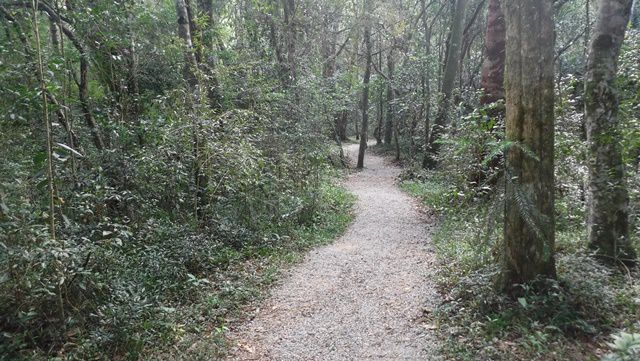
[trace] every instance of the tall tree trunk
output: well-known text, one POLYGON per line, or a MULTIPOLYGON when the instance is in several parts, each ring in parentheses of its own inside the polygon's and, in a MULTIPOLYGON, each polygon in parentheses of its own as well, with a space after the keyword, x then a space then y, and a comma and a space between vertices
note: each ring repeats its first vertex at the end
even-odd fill
MULTIPOLYGON (((378 96, 377 117, 377 123, 375 131, 376 144, 378 145, 382 144, 383 139, 382 130, 384 118, 384 88, 380 87, 378 96)), ((383 57, 383 53, 382 48, 383 46, 381 32, 378 32, 378 69, 382 69, 383 57)))
POLYGON ((590 0, 586 0, 585 3, 585 13, 584 36, 584 41, 583 58, 585 62, 588 57, 589 45, 591 27, 591 11, 590 0))
POLYGON ((506 90, 506 139, 513 143, 506 153, 506 173, 504 243, 502 259, 502 272, 498 284, 505 290, 511 290, 513 285, 527 283, 539 277, 555 277, 554 244, 555 233, 554 208, 554 43, 553 0, 504 0, 504 9, 507 29, 505 86, 506 90))
POLYGON ((437 157, 440 147, 438 142, 444 133, 448 124, 452 109, 452 97, 458 70, 463 31, 465 12, 467 0, 457 0, 454 12, 450 41, 446 59, 442 84, 442 101, 432 130, 430 134, 425 155, 425 159, 423 163, 427 168, 432 169, 436 167, 437 163, 437 157))
POLYGON ((387 58, 387 72, 388 76, 387 87, 387 109, 385 126, 384 141, 385 144, 390 145, 392 141, 394 126, 394 91, 392 82, 393 82, 395 66, 393 56, 393 46, 389 51, 387 58))
POLYGON ((128 97, 131 103, 127 110, 127 117, 131 120, 135 126, 138 139, 138 143, 141 147, 145 145, 144 127, 142 126, 140 116, 142 109, 140 101, 139 70, 139 60, 136 43, 137 43, 135 29, 131 26, 134 22, 134 16, 133 11, 130 7, 128 10, 128 20, 127 31, 129 39, 128 56, 126 57, 128 73, 127 84, 127 89, 128 97))
POLYGON ((345 141, 348 140, 347 133, 349 112, 346 110, 341 110, 336 116, 335 120, 336 124, 335 123, 336 130, 341 141, 345 141))
POLYGON ((191 0, 184 0, 185 4, 185 9, 187 13, 188 25, 190 30, 190 34, 192 42, 192 50, 195 56, 197 63, 202 63, 202 59, 203 55, 202 50, 202 42, 200 38, 200 32, 197 25, 196 12, 191 0))
MULTIPOLYGON (((504 16, 501 7, 501 0, 489 0, 487 19, 487 27, 485 35, 485 49, 483 62, 481 72, 481 88, 484 90, 480 100, 481 105, 487 105, 504 99, 504 79, 505 57, 506 26, 504 16)), ((469 176, 469 180, 478 186, 484 183, 489 173, 478 166, 469 176)), ((491 107, 488 111, 490 117, 494 119, 504 117, 504 108, 491 107)), ((477 164, 481 164, 483 159, 487 157, 487 151, 480 146, 475 153, 477 164)), ((496 155, 489 161, 488 168, 494 170, 499 167, 502 157, 501 155, 496 155)), ((495 186, 497 181, 497 177, 493 177, 490 181, 491 186, 495 186)), ((489 131, 493 134, 493 129, 489 131)))
POLYGON ((633 3, 631 15, 631 27, 635 29, 636 29, 640 28, 640 1, 638 0, 634 0, 633 3))
POLYGON ((395 146, 395 152, 396 150, 395 159, 397 161, 399 161, 401 156, 399 140, 399 119, 395 119, 393 123, 394 133, 393 131, 394 136, 395 146))
POLYGON ((63 22, 59 15, 54 9, 44 2, 37 2, 38 9, 43 11, 47 14, 51 21, 56 22, 62 32, 69 40, 80 55, 80 78, 78 84, 78 95, 82 113, 93 137, 93 141, 96 148, 101 151, 105 149, 105 143, 102 136, 102 133, 93 115, 89 101, 88 90, 88 82, 89 54, 86 47, 76 35, 68 24, 63 22))
MULTIPOLYGON (((359 109, 355 111, 356 115, 356 116, 353 117, 354 121, 355 131, 355 139, 358 140, 360 139, 360 133, 359 116, 361 116, 360 111, 359 109)), ((362 107, 362 103, 360 100, 357 105, 361 108, 362 107)))
MULTIPOLYGON (((322 74, 326 88, 326 92, 332 97, 335 93, 335 82, 333 78, 335 74, 336 66, 336 49, 337 35, 328 14, 325 14, 323 21, 324 28, 327 29, 332 36, 323 37, 321 46, 323 57, 322 74)), ((331 115, 333 126, 333 136, 340 150, 340 160, 343 167, 346 163, 343 147, 342 148, 343 133, 340 127, 340 119, 342 112, 335 112, 331 115)))
POLYGON ((270 44, 273 49, 278 66, 278 71, 280 80, 283 88, 288 88, 290 83, 286 61, 283 55, 279 39, 277 32, 276 25, 275 21, 276 15, 271 12, 267 18, 269 30, 269 34, 268 35, 270 44))
POLYGON ((192 92, 197 92, 198 82, 196 73, 197 71, 197 61, 195 55, 193 44, 193 40, 191 32, 190 19, 187 4, 184 0, 175 0, 178 26, 178 34, 183 42, 184 52, 183 50, 185 64, 183 70, 183 75, 192 92))
POLYGON ((371 71, 372 59, 371 25, 371 22, 369 18, 369 10, 368 6, 370 0, 364 0, 365 22, 364 39, 366 50, 366 61, 363 81, 362 100, 362 125, 360 131, 360 141, 357 168, 362 169, 364 166, 364 161, 365 151, 367 147, 368 121, 369 95, 369 87, 371 71))
POLYGON ((377 123, 375 131, 376 144, 379 145, 383 143, 383 133, 382 135, 384 120, 384 88, 381 87, 378 95, 377 118, 377 123))
POLYGON ((590 46, 585 83, 585 113, 587 133, 589 180, 588 230, 590 247, 597 251, 598 255, 611 261, 626 260, 633 261, 636 255, 629 241, 629 197, 625 181, 624 166, 621 153, 618 112, 618 100, 615 83, 619 54, 629 20, 632 4, 632 0, 601 0, 590 46))
POLYGON ((409 157, 410 159, 414 159, 417 150, 417 146, 415 140, 415 136, 418 124, 418 122, 420 118, 420 112, 415 111, 417 112, 411 112, 411 120, 410 124, 408 137, 410 142, 409 157))
POLYGON ((212 48, 211 41, 207 37, 207 30, 213 26, 213 7, 212 0, 197 0, 198 12, 194 8, 192 0, 185 0, 185 6, 189 28, 192 47, 197 66, 201 75, 206 76, 207 82, 202 84, 205 88, 210 108, 216 113, 220 111, 222 107, 222 101, 219 86, 219 82, 217 78, 214 74, 215 63, 209 58, 205 58, 205 50, 212 48), (204 28, 197 25, 197 13, 205 13, 207 21, 204 28))
MULTIPOLYGON (((355 139, 359 141, 359 122, 357 116, 351 117, 352 113, 358 113, 356 112, 344 109, 341 113, 337 127, 339 131, 341 136, 341 140, 345 141, 348 140, 348 130, 350 118, 353 118, 354 122, 355 132, 355 139)), ((353 36, 353 49, 347 68, 350 69, 354 68, 357 64, 358 59, 358 55, 360 51, 358 36, 353 36)), ((347 91, 351 91, 351 85, 350 82, 347 86, 347 91)), ((358 107, 360 107, 360 100, 358 103, 358 107)))
POLYGON ((86 53, 80 56, 80 81, 78 85, 79 87, 79 97, 82 111, 87 125, 90 129, 93 137, 94 144, 98 150, 104 150, 106 147, 99 127, 94 117, 89 103, 88 86, 88 69, 89 65, 88 60, 88 56, 86 53))
MULTIPOLYGON (((37 73, 41 94, 43 117, 45 125, 47 164, 47 174, 48 194, 49 212, 48 219, 50 235, 51 239, 56 240, 55 197, 55 185, 53 159, 53 140, 52 125, 50 120, 49 107, 49 100, 47 96, 47 86, 44 73, 44 62, 42 54, 40 34, 39 32, 38 9, 34 0, 32 10, 32 22, 36 45, 37 73)), ((56 28, 53 21, 51 29, 56 28)))
POLYGON ((199 225, 204 218, 204 212, 203 208, 206 203, 206 190, 208 182, 208 178, 202 169, 204 162, 204 139, 200 136, 201 126, 198 115, 194 114, 195 104, 201 102, 198 77, 198 63, 194 51, 188 6, 185 0, 175 0, 179 36, 183 42, 185 63, 183 73, 185 79, 188 85, 190 93, 192 97, 191 101, 192 111, 193 152, 194 156, 193 173, 196 191, 194 208, 196 219, 199 225))
POLYGON ((482 67, 481 78, 481 85, 484 92, 480 102, 483 104, 489 104, 504 99, 504 74, 505 56, 506 26, 500 0, 489 0, 487 19, 487 28, 485 38, 485 55, 482 67))
MULTIPOLYGON (((423 27, 424 55, 426 58, 424 62, 422 74, 422 89, 423 105, 424 131, 424 149, 426 150, 429 142, 430 126, 431 100, 431 87, 430 82, 431 74, 429 65, 431 53, 431 28, 428 22, 427 9, 426 0, 421 0, 422 22, 423 27)), ((426 161, 427 157, 423 157, 423 167, 427 167, 426 161)))

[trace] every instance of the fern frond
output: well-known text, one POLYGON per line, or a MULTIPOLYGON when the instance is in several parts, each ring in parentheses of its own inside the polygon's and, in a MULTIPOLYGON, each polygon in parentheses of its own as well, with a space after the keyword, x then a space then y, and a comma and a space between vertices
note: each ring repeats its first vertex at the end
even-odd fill
POLYGON ((551 239, 547 231, 549 227, 550 221, 548 217, 540 212, 535 206, 533 202, 524 191, 522 185, 517 181, 517 177, 514 176, 506 169, 507 175, 506 180, 512 187, 514 191, 512 199, 506 199, 506 201, 513 201, 519 212, 521 217, 525 222, 533 231, 538 238, 546 243, 551 239))

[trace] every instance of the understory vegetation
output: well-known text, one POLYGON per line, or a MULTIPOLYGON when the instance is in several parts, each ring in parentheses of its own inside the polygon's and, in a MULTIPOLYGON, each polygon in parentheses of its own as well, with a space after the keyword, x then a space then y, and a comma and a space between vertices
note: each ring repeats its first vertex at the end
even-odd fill
MULTIPOLYGON (((3 333, 3 359, 46 357, 46 350, 36 350, 33 345, 48 340, 55 342, 57 337, 66 337, 64 357, 72 359, 91 359, 107 354, 132 359, 147 358, 171 360, 180 359, 190 360, 215 358, 225 354, 226 348, 224 337, 227 331, 226 324, 242 317, 241 308, 260 299, 284 266, 296 261, 309 248, 331 241, 343 231, 350 222, 353 197, 340 187, 325 182, 318 191, 322 205, 307 224, 263 231, 260 239, 249 239, 243 247, 234 246, 212 236, 200 234, 168 222, 155 222, 147 226, 158 227, 152 242, 132 237, 121 245, 98 245, 88 249, 97 264, 108 263, 96 270, 85 258, 82 273, 77 280, 80 296, 67 296, 62 305, 71 308, 67 313, 67 327, 73 326, 72 332, 60 336, 59 321, 43 318, 57 312, 56 289, 46 292, 43 278, 49 271, 43 261, 54 258, 56 252, 72 252, 71 243, 62 249, 46 253, 43 249, 22 249, 21 254, 9 253, 6 261, 37 262, 31 270, 18 278, 23 286, 38 291, 19 299, 15 298, 18 288, 6 289, 1 299, 8 311, 17 299, 25 309, 24 314, 4 316, 22 317, 14 329, 3 333), (41 331, 34 335, 33 327, 41 331), (82 323, 76 320, 86 316, 82 323)), ((56 285, 60 280, 48 275, 47 281, 56 285)), ((75 261, 72 254, 66 257, 67 262, 75 261)), ((149 237, 149 230, 141 230, 141 234, 149 237)))
MULTIPOLYGON (((640 287, 637 270, 614 272, 607 266, 595 260, 586 247, 584 230, 579 227, 570 227, 558 232, 557 281, 540 280, 544 293, 532 285, 523 285, 518 298, 508 297, 496 291, 493 283, 499 269, 495 261, 500 239, 499 221, 494 218, 500 213, 491 209, 494 205, 486 200, 461 197, 461 189, 435 176, 423 182, 405 181, 402 186, 405 190, 421 199, 431 209, 435 210, 440 223, 432 238, 441 264, 437 280, 444 299, 433 315, 441 336, 445 340, 444 351, 452 357, 462 360, 511 360, 516 359, 547 360, 594 360, 612 351, 608 345, 612 335, 624 330, 631 333, 640 332, 640 287), (450 203, 456 197, 459 203, 450 203)), ((565 220, 571 219, 571 214, 563 214, 565 220)))
MULTIPOLYGON (((263 28, 255 22, 270 9, 248 7, 238 14, 223 2, 202 2, 187 9, 185 2, 113 1, 0 1, 0 356, 1 360, 34 359, 212 359, 224 353, 226 324, 239 317, 241 307, 260 298, 281 267, 295 260, 301 252, 336 237, 349 224, 353 197, 335 184, 344 171, 341 149, 325 134, 331 134, 333 114, 344 106, 340 97, 331 98, 328 84, 314 76, 316 68, 300 67, 295 74, 306 81, 293 85, 284 64, 268 60, 274 49, 256 38, 263 28)), ((273 46, 284 47, 280 34, 273 46)))

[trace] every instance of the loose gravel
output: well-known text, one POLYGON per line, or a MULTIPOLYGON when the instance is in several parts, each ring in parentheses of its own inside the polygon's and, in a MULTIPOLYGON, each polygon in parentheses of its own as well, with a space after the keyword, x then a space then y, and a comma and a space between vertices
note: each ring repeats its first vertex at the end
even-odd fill
MULTIPOLYGON (((264 304, 254 311, 254 318, 232 332, 230 338, 232 346, 230 360, 332 360, 439 360, 434 329, 425 315, 439 302, 434 280, 436 262, 429 241, 429 221, 414 200, 396 187, 395 180, 401 170, 388 163, 381 157, 368 153, 365 159, 365 169, 350 176, 345 184, 358 198, 356 205, 356 218, 344 234, 332 244, 310 252, 303 262, 287 271, 264 304)), ((357 154, 358 145, 350 145, 345 149, 353 160, 357 154)))

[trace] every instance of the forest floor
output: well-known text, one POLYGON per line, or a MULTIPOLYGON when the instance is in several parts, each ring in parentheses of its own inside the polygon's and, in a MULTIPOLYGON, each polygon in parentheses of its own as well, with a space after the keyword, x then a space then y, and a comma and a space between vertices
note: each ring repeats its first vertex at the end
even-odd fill
MULTIPOLYGON (((350 175, 345 186, 358 197, 355 209, 356 217, 345 233, 333 243, 310 252, 301 263, 287 271, 275 287, 267 300, 250 314, 248 320, 231 333, 230 360, 351 360, 355 359, 400 360, 437 360, 438 343, 434 327, 429 318, 439 299, 435 284, 436 260, 429 238, 432 222, 421 211, 418 202, 398 188, 395 181, 401 169, 389 163, 383 158, 368 152, 365 161, 365 170, 350 175)), ((351 144, 346 147, 347 153, 352 160, 357 158, 358 145, 351 144)))

